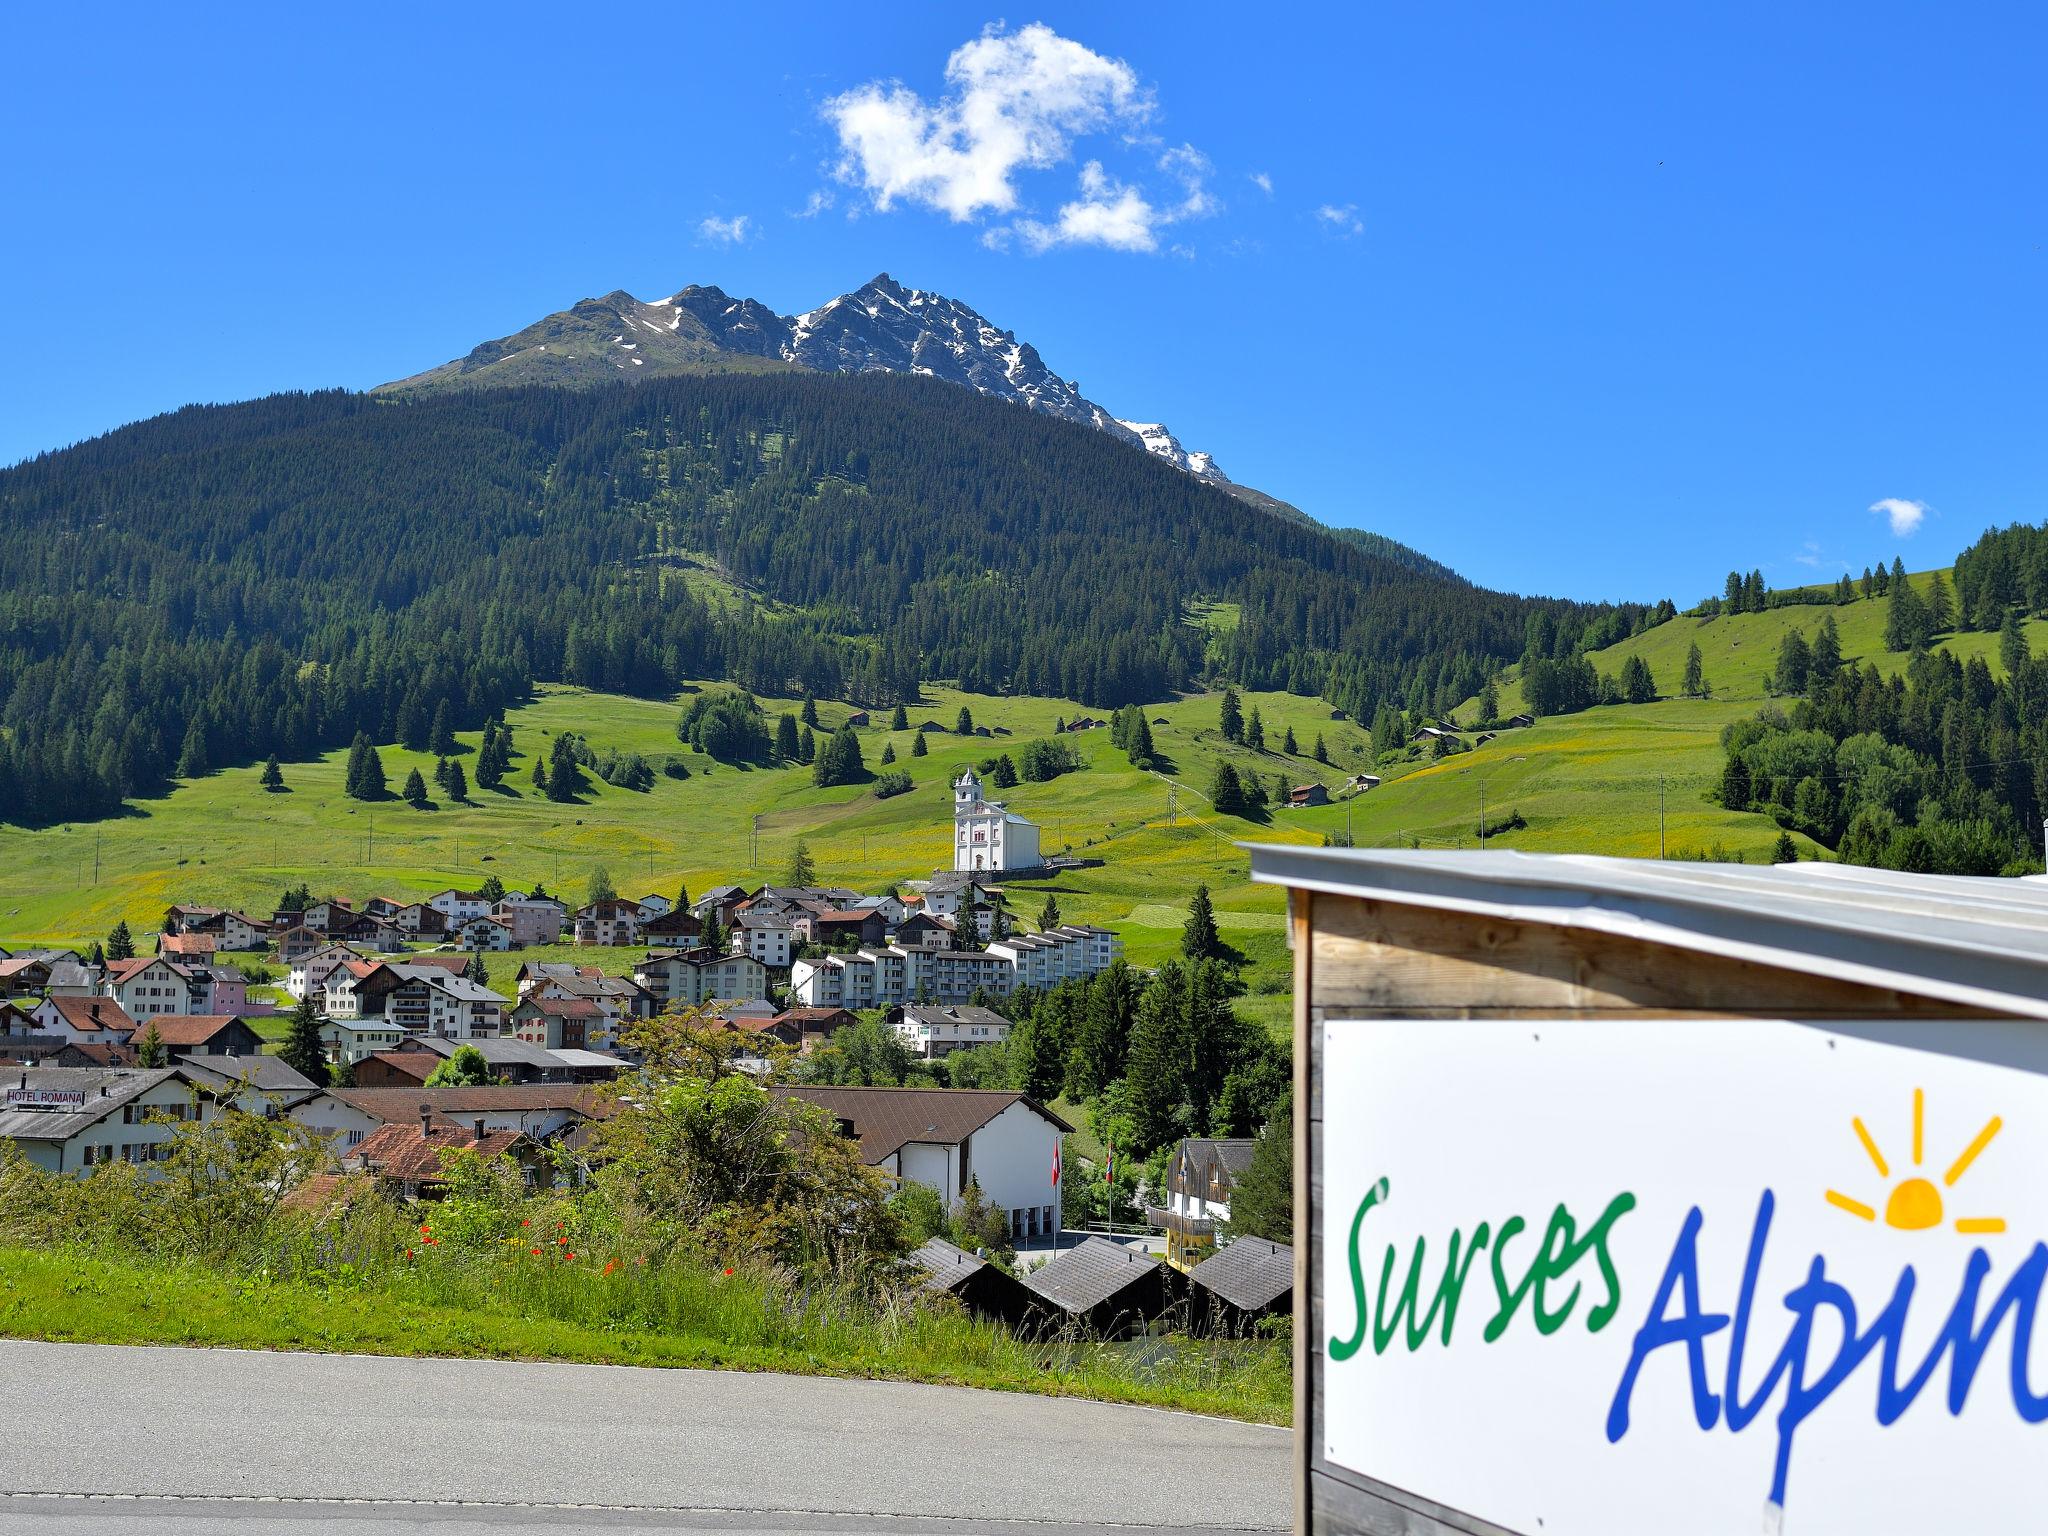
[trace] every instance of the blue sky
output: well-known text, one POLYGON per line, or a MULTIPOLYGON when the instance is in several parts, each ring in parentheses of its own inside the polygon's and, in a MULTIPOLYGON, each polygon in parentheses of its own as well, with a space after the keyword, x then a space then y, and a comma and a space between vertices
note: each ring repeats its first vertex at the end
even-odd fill
POLYGON ((620 287, 651 299, 695 280, 804 310, 883 271, 974 304, 1120 416, 1162 420, 1234 475, 1332 522, 1376 528, 1495 586, 1589 597, 1696 600, 1732 566, 1760 566, 1781 586, 1902 552, 1910 567, 1942 563, 1989 524, 2048 518, 2048 106, 2036 73, 2048 30, 2038 6, 1832 6, 1046 7, 1001 18, 956 7, 679 7, 9 8, 0 25, 10 82, 0 97, 0 269, 16 339, 0 387, 0 463, 184 403, 335 384, 364 387, 434 364, 582 297, 620 287))

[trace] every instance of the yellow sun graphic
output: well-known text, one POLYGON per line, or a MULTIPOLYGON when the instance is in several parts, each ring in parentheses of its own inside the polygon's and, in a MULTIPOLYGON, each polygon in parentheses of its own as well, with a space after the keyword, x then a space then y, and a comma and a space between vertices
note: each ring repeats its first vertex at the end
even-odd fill
MULTIPOLYGON (((1917 1231, 1939 1227, 1945 1218, 1942 1193, 1930 1179, 1916 1173, 1897 1182, 1883 1208, 1884 1224, 1900 1230, 1917 1231)), ((1993 1115, 1947 1169, 1941 1179, 1942 1190, 1954 1186, 2002 1129, 2002 1118, 1993 1115)), ((1881 1179, 1892 1177, 1888 1162, 1860 1116, 1852 1119, 1852 1128, 1881 1179)), ((1912 1115, 1912 1164, 1917 1168, 1924 1162, 1924 1090, 1914 1089, 1912 1115)), ((1876 1221, 1879 1213, 1871 1206, 1830 1188, 1826 1193, 1826 1202, 1864 1221, 1876 1221)), ((1966 1234, 1992 1234, 2006 1231, 2006 1220, 2000 1217, 1961 1217, 1954 1221, 1955 1231, 1966 1234)))

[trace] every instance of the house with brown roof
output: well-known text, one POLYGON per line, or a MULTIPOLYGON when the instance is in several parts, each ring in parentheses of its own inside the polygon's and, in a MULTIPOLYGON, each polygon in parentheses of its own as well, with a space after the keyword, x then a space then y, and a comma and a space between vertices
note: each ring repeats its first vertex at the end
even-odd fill
POLYGON ((609 899, 591 903, 577 911, 573 932, 573 942, 579 945, 618 946, 635 944, 644 915, 638 903, 624 899, 609 899))
POLYGON ((33 1015, 38 1031, 76 1041, 125 1042, 137 1027, 137 1021, 112 998, 49 996, 35 1009, 33 1015))
POLYGON ((584 1121, 607 1117, 612 1103, 587 1085, 571 1083, 471 1087, 417 1088, 406 1087, 334 1089, 330 1095, 366 1133, 385 1124, 417 1124, 423 1111, 435 1122, 491 1131, 517 1131, 538 1142, 547 1142, 584 1121))
POLYGON ((208 1055, 260 1056, 263 1052, 263 1040, 240 1016, 175 1014, 145 1018, 137 1022, 138 1028, 130 1043, 139 1043, 153 1026, 159 1039, 173 1056, 208 1055))
POLYGON ((156 952, 174 959, 187 959, 210 961, 218 950, 218 941, 214 935, 199 930, 158 934, 156 952))
POLYGON ((804 1086, 778 1090, 822 1110, 859 1142, 863 1161, 900 1181, 924 1183, 950 1203, 959 1199, 972 1183, 1007 1214, 1014 1238, 1050 1237, 1061 1229, 1063 1207, 1061 1137, 1074 1129, 1040 1102, 1016 1091, 804 1086))
POLYGON ((834 909, 815 914, 811 923, 813 942, 831 947, 849 947, 854 948, 884 943, 887 933, 887 924, 882 912, 872 909, 847 911, 834 909))
POLYGON ((473 952, 505 952, 515 947, 513 929, 509 923, 496 916, 485 914, 461 920, 455 931, 456 939, 462 949, 473 952))
POLYGON ((406 1200, 438 1198, 446 1191, 448 1161, 463 1152, 486 1158, 507 1157, 517 1165, 530 1188, 546 1183, 549 1165, 540 1146, 517 1130, 497 1130, 437 1120, 428 1112, 413 1123, 389 1123, 368 1134, 342 1156, 344 1171, 371 1175, 406 1200))
POLYGON ((160 955, 109 961, 104 992, 135 1018, 186 1013, 191 1005, 191 988, 188 976, 171 958, 160 955))
POLYGON ((640 941, 651 949, 694 948, 701 942, 704 930, 703 921, 687 909, 674 909, 643 922, 639 929, 640 941))
POLYGON ((610 1033, 605 1012, 594 999, 559 995, 552 987, 537 990, 520 999, 506 1014, 506 1032, 512 1039, 548 1050, 587 1049, 594 1038, 606 1038, 610 1033))

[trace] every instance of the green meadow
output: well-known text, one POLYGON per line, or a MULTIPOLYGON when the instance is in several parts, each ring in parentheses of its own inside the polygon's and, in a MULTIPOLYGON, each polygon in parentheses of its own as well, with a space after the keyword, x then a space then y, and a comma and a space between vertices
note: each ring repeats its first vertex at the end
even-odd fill
MULTIPOLYGON (((950 864, 950 780, 963 769, 1093 711, 1066 699, 970 695, 935 686, 908 713, 911 730, 889 731, 886 710, 858 734, 871 771, 888 745, 916 787, 886 800, 862 785, 816 789, 808 767, 750 768, 722 764, 680 746, 673 730, 683 700, 649 701, 551 687, 508 716, 519 752, 503 788, 416 811, 397 798, 363 804, 341 794, 345 751, 285 767, 286 793, 263 792, 255 765, 219 770, 99 823, 0 831, 0 944, 91 942, 121 920, 147 930, 171 902, 206 902, 268 912, 279 889, 303 880, 318 893, 422 895, 496 874, 509 886, 545 885, 577 901, 600 865, 623 895, 783 878, 802 839, 822 880, 875 891, 950 864), (530 786, 531 761, 561 731, 580 731, 595 749, 683 757, 691 774, 638 793, 591 780, 575 804, 550 803, 530 786), (1000 736, 962 738, 951 731, 961 705, 1000 736), (925 758, 910 755, 917 724, 937 721, 925 758)), ((1419 750, 1375 768, 1365 733, 1322 701, 1269 692, 1244 695, 1266 728, 1263 753, 1222 741, 1214 693, 1148 707, 1160 768, 1136 770, 1101 729, 1069 734, 1086 766, 1048 783, 1021 783, 1001 797, 1042 826, 1044 848, 1104 862, 1046 880, 1012 880, 1013 908, 1028 920, 1053 893, 1065 917, 1116 928, 1134 964, 1153 965, 1176 949, 1185 903, 1198 881, 1211 886, 1223 936, 1249 960, 1246 1010, 1280 1030, 1287 1028, 1287 956, 1281 892, 1250 883, 1242 841, 1344 842, 1366 847, 1473 848, 1484 815, 1493 847, 1651 857, 1721 853, 1763 860, 1778 834, 1768 819, 1716 805, 1722 727, 1768 702, 1767 679, 1784 633, 1835 617, 1846 657, 1896 673, 1907 658, 1883 651, 1884 599, 1703 619, 1678 618, 1592 656, 1603 674, 1640 654, 1667 696, 1680 685, 1688 645, 1699 643, 1712 697, 1599 708, 1502 733, 1477 750, 1433 763, 1419 750), (1338 798, 1329 807, 1274 811, 1262 822, 1215 815, 1204 797, 1220 759, 1276 785, 1321 782, 1338 798), (1350 775, 1380 772, 1381 788, 1342 799, 1350 775), (1498 822, 1517 813, 1526 825, 1499 834, 1498 822), (1331 763, 1310 756, 1320 734, 1331 763), (1291 727, 1298 751, 1279 750, 1291 727)), ((570 957, 622 968, 633 956, 560 948, 489 959, 495 982, 526 959, 570 957)), ((385 744, 382 763, 394 790, 415 765, 431 779, 432 757, 385 744)), ((1941 648, 1997 663, 1995 634, 1946 636, 1941 648)), ((1512 668, 1500 688, 1503 715, 1522 707, 1512 668)), ((842 724, 852 706, 820 703, 822 731, 842 724)), ((2029 626, 2037 647, 2048 642, 2048 620, 2029 626)), ((797 705, 764 698, 771 716, 797 705)), ((479 739, 459 738, 467 762, 479 739)))

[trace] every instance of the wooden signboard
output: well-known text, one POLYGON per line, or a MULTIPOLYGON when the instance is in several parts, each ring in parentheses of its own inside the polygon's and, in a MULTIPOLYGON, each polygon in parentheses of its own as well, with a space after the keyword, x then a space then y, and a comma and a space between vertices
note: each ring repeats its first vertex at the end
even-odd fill
MULTIPOLYGON (((1483 876, 1500 855, 1467 856, 1456 881, 1423 880, 1430 856, 1254 849, 1254 875, 1290 885, 1297 986, 1297 1406, 1299 1528, 1316 1532, 1557 1536, 2035 1529, 2048 1441, 2048 889, 2017 896, 2022 930, 2039 925, 2040 982, 2000 995, 1984 984, 1989 969, 1923 955, 1888 972, 1854 943, 1869 944, 1873 920, 1842 887, 1803 892, 1795 877, 1724 876, 1727 887, 1700 906, 1617 896, 1584 867, 1558 871, 1571 900, 1503 889, 1489 910, 1483 876), (1718 939, 1716 916, 1776 901, 1788 928, 1779 958, 1752 932, 1718 939), (1834 902, 1840 945, 1809 921, 1834 902)), ((1996 942, 1999 987, 2020 985, 2037 940, 1992 914, 1973 939, 1956 929, 1950 960, 1996 942)), ((1896 903, 1896 880, 1881 894, 1904 915, 1940 927, 1929 901, 1896 903)))

